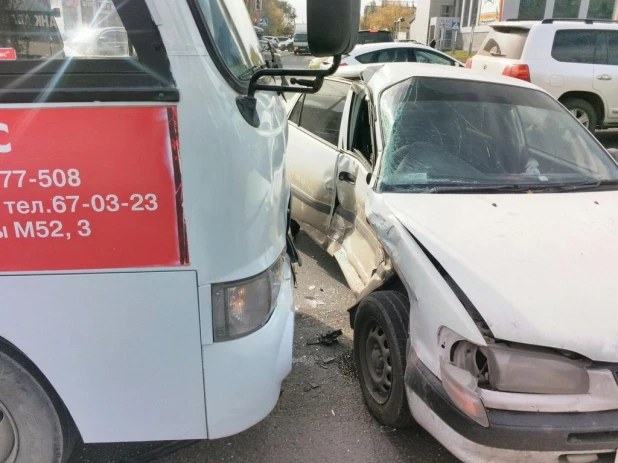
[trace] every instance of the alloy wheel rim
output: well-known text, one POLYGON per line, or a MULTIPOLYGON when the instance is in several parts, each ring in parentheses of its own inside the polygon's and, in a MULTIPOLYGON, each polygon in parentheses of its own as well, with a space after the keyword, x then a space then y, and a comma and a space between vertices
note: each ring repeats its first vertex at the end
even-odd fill
POLYGON ((581 109, 575 108, 570 110, 573 115, 577 118, 584 127, 588 128, 590 123, 589 118, 586 112, 581 109))

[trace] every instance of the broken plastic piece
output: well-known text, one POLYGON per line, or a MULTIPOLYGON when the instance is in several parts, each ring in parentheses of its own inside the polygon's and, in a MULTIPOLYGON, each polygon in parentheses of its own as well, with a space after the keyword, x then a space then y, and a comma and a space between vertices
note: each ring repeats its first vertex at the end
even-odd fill
POLYGON ((342 335, 342 330, 336 330, 322 335, 320 335, 315 339, 307 342, 307 345, 315 345, 322 344, 320 345, 330 346, 338 342, 338 337, 342 335))

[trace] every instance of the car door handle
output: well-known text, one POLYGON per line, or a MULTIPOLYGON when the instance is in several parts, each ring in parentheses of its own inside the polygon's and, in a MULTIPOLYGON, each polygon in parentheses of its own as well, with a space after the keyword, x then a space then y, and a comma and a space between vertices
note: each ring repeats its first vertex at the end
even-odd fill
POLYGON ((339 179, 340 181, 344 181, 353 185, 355 184, 356 180, 356 176, 353 175, 347 172, 340 172, 339 175, 339 179))
POLYGON ((612 80, 612 76, 607 74, 602 74, 604 75, 600 75, 596 76, 597 81, 598 80, 607 81, 612 80))

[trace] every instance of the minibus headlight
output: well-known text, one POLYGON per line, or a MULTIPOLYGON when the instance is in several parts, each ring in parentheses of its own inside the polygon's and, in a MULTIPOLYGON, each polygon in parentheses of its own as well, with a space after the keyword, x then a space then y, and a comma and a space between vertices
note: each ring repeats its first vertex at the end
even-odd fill
POLYGON ((266 324, 275 308, 284 277, 285 258, 282 254, 268 270, 252 278, 227 284, 217 284, 212 286, 213 328, 215 342, 232 340, 250 334, 266 324))

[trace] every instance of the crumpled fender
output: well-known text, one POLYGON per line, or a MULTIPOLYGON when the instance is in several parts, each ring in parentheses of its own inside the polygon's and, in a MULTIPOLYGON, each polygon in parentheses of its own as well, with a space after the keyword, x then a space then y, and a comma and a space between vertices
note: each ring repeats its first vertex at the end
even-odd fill
POLYGON ((424 252, 409 232, 396 217, 385 203, 381 195, 372 191, 368 195, 365 204, 365 212, 368 220, 375 230, 381 242, 392 261, 393 266, 408 291, 410 302, 410 324, 409 329, 411 345, 421 360, 435 375, 439 377, 439 354, 438 335, 441 327, 445 326, 477 345, 485 346, 486 342, 476 325, 462 304, 424 252))

